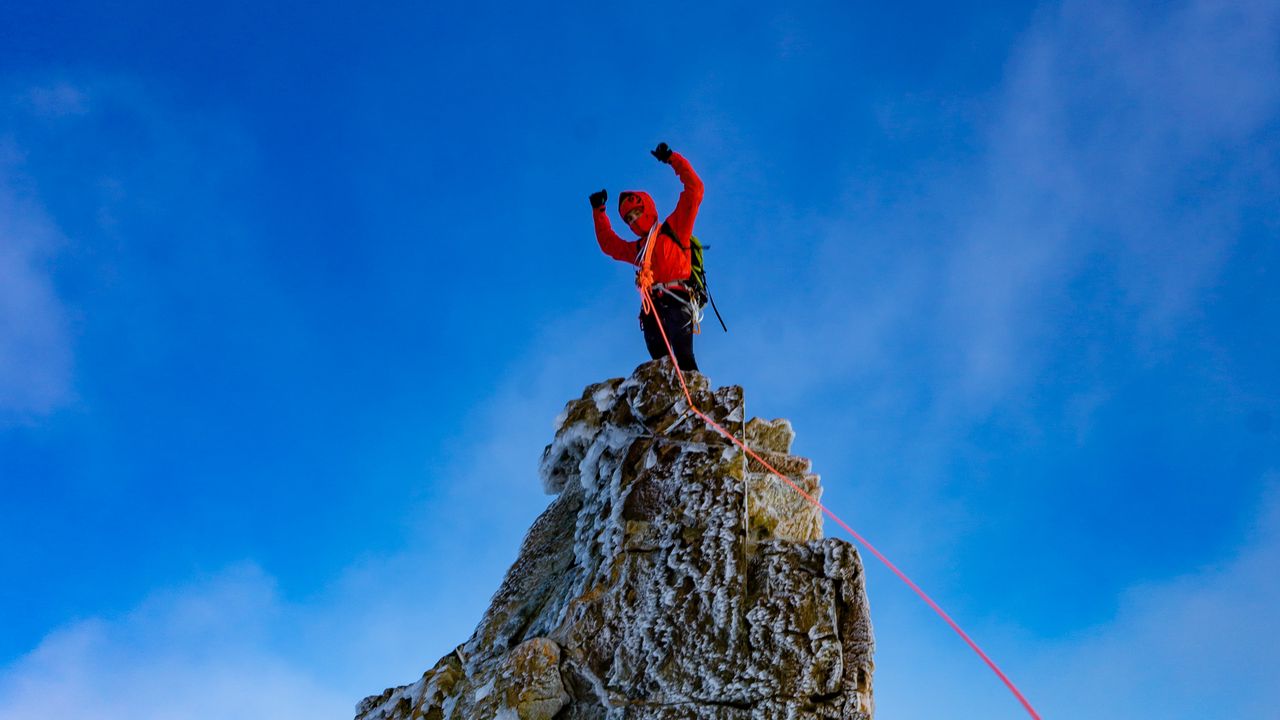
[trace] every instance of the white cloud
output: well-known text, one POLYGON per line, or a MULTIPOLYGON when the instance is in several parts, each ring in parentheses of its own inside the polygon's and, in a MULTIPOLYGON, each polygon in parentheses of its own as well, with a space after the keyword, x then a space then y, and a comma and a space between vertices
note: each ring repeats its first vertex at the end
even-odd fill
MULTIPOLYGON (((1096 409, 1113 395, 1106 376, 1081 367, 1077 378, 1043 378, 1059 350, 1086 342, 1112 362, 1143 364, 1196 323, 1237 245, 1241 214, 1261 203, 1274 208, 1259 181, 1280 171, 1268 132, 1280 114, 1280 4, 1192 1, 1125 11, 1110 3, 1082 0, 1043 12, 1012 56, 972 168, 950 168, 897 200, 879 201, 879 188, 852 187, 845 214, 816 227, 823 242, 811 298, 782 307, 767 293, 758 324, 765 328, 741 355, 762 368, 748 386, 778 396, 805 383, 815 397, 840 388, 848 399, 830 432, 851 460, 847 477, 828 476, 829 495, 839 508, 876 508, 859 524, 885 528, 868 534, 931 589, 930 576, 949 578, 966 565, 957 541, 972 526, 1007 526, 1016 522, 962 506, 991 484, 957 501, 955 465, 976 447, 968 433, 994 412, 1009 413, 1040 379, 1073 382, 1076 400, 1060 408, 1066 423, 1083 439, 1096 409), (1108 332, 1099 338, 1072 336, 1090 311, 1108 332)), ((1275 531, 1266 531, 1222 567, 1190 573, 1182 580, 1135 587, 1124 595, 1125 610, 1089 639, 1057 645, 997 623, 964 623, 1051 717, 1269 717, 1278 695, 1261 675, 1280 663, 1265 639, 1280 636, 1268 614, 1278 598, 1276 581, 1265 572, 1280 560, 1275 531)), ((883 659, 880 707, 886 717, 1016 717, 1017 704, 953 637, 914 630, 938 623, 926 614, 876 605, 883 659)), ((1040 546, 1076 567, 1089 567, 1062 548, 1040 546)), ((1018 478, 996 476, 1016 493, 1028 486, 1018 478)), ((1056 490, 1036 485, 1032 500, 1056 490)))
MULTIPOLYGON (((1165 580, 1135 583, 1118 594, 1116 612, 1106 621, 1056 639, 1037 638, 1008 618, 958 618, 1019 687, 1044 718, 1077 717, 1105 720, 1156 717, 1175 720, 1211 717, 1245 720, 1274 718, 1280 698, 1273 671, 1280 666, 1280 620, 1274 611, 1280 595, 1280 487, 1273 476, 1270 489, 1258 503, 1253 524, 1238 548, 1217 562, 1165 580)), ((877 706, 885 718, 1025 718, 1016 700, 980 660, 903 588, 872 586, 877 636, 877 706)), ((873 567, 872 579, 892 580, 873 567)), ((1018 584, 1017 572, 1010 572, 1009 585, 1018 584)), ((1087 585, 1092 579, 1081 575, 1076 581, 1087 585)))
POLYGON ((62 244, 61 234, 38 202, 17 189, 14 152, 0 142, 0 427, 13 422, 28 422, 48 414, 72 399, 72 350, 67 314, 54 286, 51 274, 55 254, 62 244))
POLYGON ((280 649, 280 640, 288 640, 297 624, 276 592, 271 579, 252 566, 241 566, 202 582, 152 595, 131 612, 119 618, 99 618, 72 623, 50 634, 35 650, 6 669, 0 680, 0 719, 31 720, 47 717, 90 717, 100 720, 194 720, 200 718, 289 718, 344 717, 351 715, 352 701, 320 682, 301 658, 280 649))
POLYGON ((1264 199, 1257 179, 1278 171, 1275 154, 1255 145, 1280 108, 1280 62, 1274 52, 1280 30, 1280 7, 1273 2, 1220 3, 1203 0, 1131 11, 1093 0, 1074 0, 1043 13, 1009 58, 1005 80, 976 131, 982 151, 933 160, 952 163, 910 185, 885 187, 854 177, 837 217, 774 219, 778 228, 799 228, 820 243, 810 295, 789 304, 766 292, 752 313, 761 332, 736 327, 740 355, 762 367, 759 386, 780 375, 793 393, 798 383, 815 394, 844 379, 888 389, 883 383, 933 387, 934 413, 944 425, 981 419, 1027 387, 1046 366, 1081 300, 1092 299, 1075 284, 1083 277, 1102 285, 1098 297, 1114 298, 1105 318, 1140 352, 1157 349, 1193 322, 1235 246, 1242 211, 1264 199))
MULTIPOLYGON (((1236 200, 1226 193, 1186 216, 1174 208, 1184 170, 1224 148, 1229 152, 1274 116, 1277 95, 1274 3, 1189 3, 1167 11, 1155 22, 1110 11, 1105 3, 1083 1, 1042 22, 1010 64, 1009 83, 973 193, 934 226, 913 217, 937 218, 940 209, 900 204, 887 208, 869 231, 884 230, 886 247, 858 284, 847 273, 864 259, 843 217, 829 222, 825 265, 814 306, 760 317, 757 346, 742 353, 762 374, 746 383, 757 398, 806 381, 816 389, 843 375, 880 379, 868 405, 925 382, 940 388, 939 416, 966 421, 1022 387, 1038 371, 1049 308, 1093 252, 1109 259, 1142 333, 1173 333, 1214 279, 1230 242, 1236 200), (804 372, 779 372, 778 336, 798 351, 804 372), (911 232, 952 231, 938 246, 901 243, 911 232), (903 348, 942 348, 942 353, 914 359, 903 348)), ((130 614, 68 624, 6 670, 0 682, 0 719, 79 715, 105 718, 346 717, 360 696, 409 679, 469 632, 492 586, 477 587, 475 562, 448 542, 490 532, 467 511, 424 518, 422 548, 361 563, 304 608, 282 600, 264 573, 249 567, 152 597, 130 614)), ((1280 635, 1269 613, 1280 598, 1273 570, 1280 561, 1280 524, 1274 504, 1253 541, 1221 566, 1129 590, 1114 622, 1051 648, 997 627, 971 628, 1050 716, 1262 716, 1280 700, 1262 674, 1280 664, 1268 639, 1280 635)), ((490 503, 504 523, 533 515, 536 452, 549 433, 546 403, 564 401, 562 380, 577 388, 592 348, 622 337, 636 351, 641 347, 629 316, 607 335, 575 341, 564 328, 546 334, 547 363, 514 371, 476 422, 481 429, 460 440, 460 457, 485 457, 483 469, 461 460, 440 474, 448 489, 435 510, 490 503)), ((886 717, 1014 717, 1017 707, 966 651, 934 651, 935 641, 902 635, 883 650, 915 661, 882 666, 886 717)), ((49 242, 0 257, 0 271, 19 280, 0 284, 0 317, 9 323, 9 287, 23 288, 21 322, 43 317, 34 336, 54 361, 10 371, 8 323, 0 329, 0 403, 46 413, 69 394, 69 369, 54 371, 34 393, 29 381, 58 366, 56 348, 66 348, 65 319, 43 269, 49 242), (17 397, 8 378, 28 382, 17 397)), ((57 237, 32 207, 0 193, 1 218, 29 218, 14 238, 57 237)), ((515 544, 486 559, 482 574, 503 571, 515 544)), ((908 513, 928 512, 917 499, 898 494, 908 513)), ((945 444, 947 434, 920 427, 917 435, 945 444)))
POLYGON ((1241 549, 1225 560, 1172 579, 1133 586, 1123 596, 1119 611, 1111 622, 1042 655, 1047 661, 1036 663, 1041 681, 1058 676, 1070 682, 1049 684, 1045 698, 1084 717, 1101 719, 1143 717, 1188 718, 1216 717, 1271 718, 1280 704, 1280 688, 1274 681, 1275 668, 1280 667, 1280 621, 1275 612, 1280 596, 1280 487, 1274 484, 1259 505, 1259 517, 1241 549))
MULTIPOLYGON (((1088 438, 1095 416, 1115 395, 1116 368, 1147 367, 1192 337, 1214 338, 1217 328, 1203 326, 1202 313, 1218 293, 1224 267, 1238 248, 1242 214, 1275 201, 1263 185, 1280 174, 1272 128, 1280 112, 1280 6, 1272 2, 1223 3, 1200 0, 1127 11, 1097 0, 1076 0, 1044 9, 1010 54, 1003 83, 974 116, 976 148, 943 146, 909 182, 888 175, 853 178, 834 217, 779 213, 765 236, 776 242, 779 227, 815 243, 811 280, 776 289, 761 283, 740 294, 734 333, 720 343, 725 361, 758 402, 830 404, 834 395, 848 400, 830 418, 862 501, 885 509, 891 533, 937 511, 948 521, 925 522, 928 545, 954 546, 933 534, 978 523, 961 508, 946 508, 938 486, 954 481, 959 454, 973 450, 971 431, 993 418, 1032 435, 1056 420, 1088 438), (1044 386, 1079 398, 1056 408, 1038 405, 1036 422, 1021 414, 1044 386)), ((739 277, 758 283, 770 272, 752 257, 741 261, 739 277)), ((914 539, 887 538, 895 548, 914 539)))
MULTIPOLYGON (((423 483, 440 490, 420 503, 420 523, 402 551, 360 561, 341 571, 330 586, 298 603, 280 595, 270 574, 252 565, 228 569, 213 578, 155 590, 131 610, 70 622, 49 632, 36 649, 0 670, 0 720, 76 715, 103 719, 270 717, 275 718, 349 717, 356 702, 388 685, 409 682, 455 645, 466 640, 515 553, 525 529, 547 503, 535 467, 560 405, 581 390, 581 377, 599 377, 601 358, 620 346, 630 349, 615 374, 627 373, 643 347, 631 308, 601 331, 581 331, 608 313, 586 307, 552 324, 536 340, 535 362, 517 364, 493 387, 476 388, 477 398, 489 397, 457 431, 456 455, 423 468, 423 483)), ((48 267, 64 240, 40 206, 10 186, 17 157, 0 163, 0 349, 0 412, 48 413, 70 398, 70 357, 66 316, 53 290, 48 267)), ((108 101, 125 108, 161 139, 120 166, 108 166, 94 181, 101 190, 97 215, 108 240, 117 238, 116 211, 131 198, 150 195, 139 179, 172 175, 211 145, 188 141, 191 133, 218 139, 213 147, 242 149, 238 137, 202 120, 174 116, 126 78, 88 82, 82 92, 64 84, 18 94, 11 104, 41 123, 64 120, 108 101)), ((228 253, 250 254, 254 250, 232 233, 186 234, 165 259, 200 272, 228 253)), ((137 296, 162 292, 147 272, 129 273, 128 237, 103 252, 115 254, 113 281, 137 296)), ((67 127, 81 142, 94 142, 93 130, 79 127, 67 127)), ((207 171, 198 181, 218 187, 217 171, 207 171)), ((243 281, 246 264, 236 254, 237 275, 243 281)))
POLYGON ((1049 241, 1065 245, 1073 263, 1062 270, 1067 278, 1080 272, 1079 262, 1088 253, 1098 253, 1119 268, 1118 282, 1145 329, 1170 329, 1198 304, 1204 290, 1213 283, 1235 238, 1240 210, 1252 197, 1241 179, 1259 172, 1251 147, 1255 133, 1275 119, 1280 103, 1280 63, 1273 52, 1280 29, 1280 8, 1269 2, 1222 3, 1199 0, 1144 13, 1101 2, 1068 2, 1054 20, 1030 36, 1011 74, 1011 91, 996 135, 1013 139, 999 144, 992 184, 1022 216, 1011 241, 1035 242, 1038 228, 1050 228, 1049 241))
MULTIPOLYGON (((356 702, 389 686, 411 682, 452 648, 468 638, 518 550, 521 537, 549 501, 537 478, 536 465, 561 405, 581 391, 580 378, 600 376, 601 348, 642 348, 632 318, 587 335, 580 329, 603 311, 584 307, 550 325, 535 341, 537 361, 515 365, 457 433, 455 456, 422 469, 440 493, 424 500, 418 510, 420 520, 401 551, 363 559, 342 570, 331 584, 300 602, 283 597, 270 575, 253 563, 232 567, 213 577, 154 591, 130 611, 70 623, 49 633, 35 650, 0 671, 0 720, 33 720, 44 717, 86 716, 101 720, 223 720, 227 718, 315 719, 352 717, 356 702)), ((625 374, 634 366, 624 359, 615 374, 625 374)), ((635 354, 624 350, 607 362, 635 354)))
POLYGON ((1258 170, 1247 149, 1253 134, 1275 118, 1280 99, 1280 64, 1274 54, 1280 11, 1274 3, 1192 2, 1140 13, 1104 2, 1072 1, 1030 34, 1011 62, 1003 104, 990 131, 985 182, 960 221, 959 242, 943 261, 944 291, 936 297, 943 343, 958 348, 959 372, 949 390, 947 412, 984 412, 1035 377, 1056 339, 1056 326, 1072 316, 1070 304, 1085 298, 1070 285, 1083 274, 1111 280, 1119 299, 1108 320, 1120 323, 1137 343, 1156 342, 1177 332, 1194 315, 1234 245, 1241 209, 1252 200, 1241 179, 1258 170))
MULTIPOLYGON (((0 426, 38 421, 77 399, 77 364, 105 335, 118 357, 157 357, 174 334, 159 326, 184 293, 198 294, 192 281, 218 277, 214 270, 234 265, 243 297, 255 289, 270 292, 251 240, 223 200, 249 154, 240 129, 217 114, 186 115, 152 99, 145 84, 131 77, 83 73, 69 80, 56 76, 0 78, 0 229, 0 426), (145 235, 161 212, 176 231, 145 235), (95 296, 94 307, 79 308, 77 299, 95 296), (121 134, 117 125, 140 130, 121 134), (102 148, 122 147, 116 154, 102 148)), ((261 303, 262 313, 280 312, 284 304, 275 293, 261 303)))

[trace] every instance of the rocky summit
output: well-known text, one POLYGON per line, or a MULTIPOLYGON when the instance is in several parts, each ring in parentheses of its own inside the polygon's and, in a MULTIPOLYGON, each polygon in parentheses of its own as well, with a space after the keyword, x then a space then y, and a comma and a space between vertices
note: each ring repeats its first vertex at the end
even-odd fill
MULTIPOLYGON (((691 412, 670 363, 665 360, 642 364, 631 376, 591 385, 557 418, 557 433, 541 459, 541 478, 554 499, 529 530, 519 554, 472 636, 414 682, 365 699, 357 707, 357 720, 662 720, 871 719, 873 639, 861 560, 853 545, 822 536, 822 513, 691 412)), ((814 497, 823 490, 808 460, 789 454, 794 435, 787 420, 747 420, 741 387, 711 389, 705 377, 693 372, 687 378, 696 405, 814 497)))

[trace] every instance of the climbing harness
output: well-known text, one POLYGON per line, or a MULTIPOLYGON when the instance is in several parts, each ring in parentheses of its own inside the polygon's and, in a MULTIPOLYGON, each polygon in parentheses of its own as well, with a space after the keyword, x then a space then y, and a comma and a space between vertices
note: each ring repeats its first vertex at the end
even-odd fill
POLYGON ((692 291, 682 281, 675 281, 664 284, 656 284, 651 288, 651 292, 660 292, 670 297, 685 307, 688 312, 692 334, 700 334, 701 330, 700 326, 704 316, 704 306, 700 305, 694 298, 692 291), (678 289, 684 291, 683 294, 673 291, 678 289))
POLYGON ((660 228, 656 223, 650 230, 637 252, 637 266, 636 287, 651 303, 653 294, 664 293, 687 308, 694 334, 699 334, 702 312, 693 295, 682 281, 674 281, 663 283, 655 282, 649 261, 654 243, 660 232, 660 228), (675 289, 682 289, 688 296, 682 298, 680 293, 674 292, 675 289))
POLYGON ((652 314, 666 346, 674 369, 690 409, 709 425, 793 489, 852 536, 920 597, 973 650, 1004 684, 1034 720, 1041 720, 1040 715, 1010 679, 961 627, 921 588, 867 540, 832 511, 749 448, 740 440, 696 407, 650 292, 653 280, 649 264, 656 224, 639 253, 640 269, 637 274, 637 289, 641 297, 643 313, 652 314))

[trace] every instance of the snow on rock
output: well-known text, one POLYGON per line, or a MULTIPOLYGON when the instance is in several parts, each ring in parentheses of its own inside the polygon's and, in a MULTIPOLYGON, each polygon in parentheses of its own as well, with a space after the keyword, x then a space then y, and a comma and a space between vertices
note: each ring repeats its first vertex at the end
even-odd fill
MULTIPOLYGON (((707 426, 690 410, 668 360, 644 363, 629 377, 591 385, 557 417, 555 437, 539 465, 544 488, 556 496, 529 530, 519 554, 471 638, 413 683, 366 699, 357 706, 357 720, 615 720, 772 720, 870 720, 873 712, 871 684, 874 644, 860 558, 855 548, 840 539, 822 539, 822 515, 792 489, 707 426)), ((705 377, 693 372, 688 378, 695 405, 738 436, 804 491, 818 498, 822 489, 807 460, 789 455, 794 433, 787 420, 745 420, 741 387, 711 389, 705 377)))

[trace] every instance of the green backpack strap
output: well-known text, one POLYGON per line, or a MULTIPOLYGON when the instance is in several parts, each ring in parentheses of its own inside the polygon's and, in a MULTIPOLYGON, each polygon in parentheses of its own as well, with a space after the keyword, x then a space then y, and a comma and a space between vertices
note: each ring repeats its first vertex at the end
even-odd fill
POLYGON ((705 299, 704 304, 709 301, 723 330, 727 333, 727 327, 716 306, 708 286, 703 251, 710 248, 709 244, 704 246, 696 236, 691 236, 689 246, 691 265, 690 281, 693 286, 692 290, 705 299))
POLYGON ((703 245, 697 237, 690 235, 688 247, 675 235, 669 224, 664 222, 659 232, 673 239, 681 249, 690 252, 691 268, 689 282, 699 304, 704 305, 709 302, 723 330, 727 333, 727 327, 715 304, 714 299, 711 295, 707 281, 703 251, 710 248, 710 245, 703 245))

